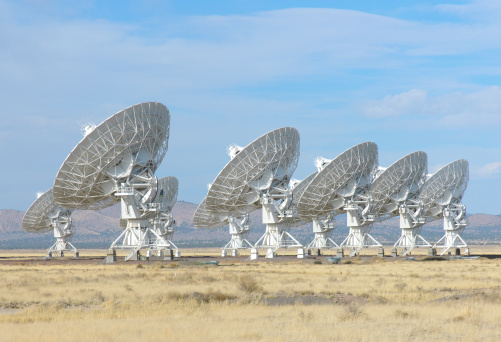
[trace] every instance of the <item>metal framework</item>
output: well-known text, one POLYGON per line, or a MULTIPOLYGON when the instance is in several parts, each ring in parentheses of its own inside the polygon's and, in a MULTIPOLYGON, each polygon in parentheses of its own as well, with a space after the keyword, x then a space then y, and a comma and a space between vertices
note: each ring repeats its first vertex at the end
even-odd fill
POLYGON ((376 220, 381 221, 396 216, 400 216, 400 220, 401 236, 393 247, 405 249, 403 255, 410 253, 414 248, 427 246, 431 246, 420 234, 422 226, 425 222, 424 217, 423 203, 419 198, 419 188, 424 182, 427 172, 427 156, 425 152, 419 151, 410 154, 400 159, 386 169, 380 168, 380 172, 376 174, 376 177, 370 187, 370 192, 372 199, 372 208, 373 214, 377 216, 376 220))
POLYGON ((228 148, 231 159, 212 183, 206 198, 206 210, 217 216, 236 216, 262 208, 263 222, 266 226, 266 232, 253 247, 269 248, 267 255, 272 257, 277 249, 283 247, 303 247, 288 231, 290 227, 286 219, 293 217, 292 202, 293 192, 288 185, 291 176, 297 166, 299 155, 299 146, 300 140, 298 131, 291 127, 284 127, 270 132, 258 138, 244 148, 234 145, 228 148))
MULTIPOLYGON (((318 173, 310 183, 299 200, 298 209, 300 217, 313 219, 316 238, 317 242, 326 240, 322 234, 331 232, 333 228, 332 221, 333 217, 343 212, 347 212, 347 224, 350 228, 350 233, 340 246, 344 247, 353 248, 352 255, 356 254, 361 248, 371 246, 375 243, 369 232, 373 217, 370 213, 370 204, 369 185, 378 163, 378 154, 377 145, 372 142, 365 142, 348 149, 333 160, 318 158, 316 162, 318 173)), ((327 244, 323 245, 319 243, 316 248, 328 248, 327 244)))
POLYGON ((78 251, 70 242, 72 235, 72 221, 71 216, 72 210, 66 209, 61 207, 55 203, 53 197, 52 188, 39 196, 36 201, 32 204, 23 217, 22 227, 25 231, 33 233, 44 233, 52 230, 56 241, 47 251, 47 256, 52 257, 54 253, 59 256, 63 256, 65 251, 72 251, 77 258, 78 256, 78 251))
POLYGON ((445 235, 432 246, 443 250, 441 255, 445 254, 450 248, 465 248, 468 246, 461 236, 467 224, 466 217, 466 210, 465 206, 461 201, 469 179, 469 166, 467 160, 461 159, 453 162, 443 167, 429 178, 422 187, 420 197, 423 202, 425 210, 425 216, 429 218, 428 222, 434 220, 443 218, 445 235))
POLYGON ((56 177, 53 188, 54 201, 65 208, 95 210, 105 208, 121 200, 121 223, 126 224, 124 233, 112 244, 111 248, 120 247, 133 249, 127 260, 142 247, 158 248, 157 241, 165 240, 165 234, 169 234, 161 222, 169 222, 170 218, 165 216, 165 211, 157 197, 160 191, 159 183, 154 174, 164 157, 168 147, 170 116, 168 109, 162 103, 148 102, 135 105, 118 112, 97 126, 87 125, 84 131, 85 136, 64 161, 56 177), (122 244, 118 246, 118 241, 123 237, 122 244))

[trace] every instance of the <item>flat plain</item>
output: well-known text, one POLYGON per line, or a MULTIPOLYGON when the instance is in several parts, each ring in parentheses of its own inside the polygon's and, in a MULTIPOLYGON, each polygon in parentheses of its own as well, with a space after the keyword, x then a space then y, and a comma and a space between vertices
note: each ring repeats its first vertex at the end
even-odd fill
POLYGON ((360 256, 343 258, 339 264, 330 263, 324 255, 296 260, 294 251, 280 252, 277 259, 250 261, 246 255, 235 258, 221 258, 219 249, 183 249, 183 257, 177 260, 119 261, 111 265, 103 264, 104 250, 82 250, 78 259, 72 257, 43 259, 44 251, 0 250, 0 341, 42 341, 55 339, 69 341, 123 341, 146 340, 206 341, 221 340, 252 341, 480 341, 501 341, 501 246, 473 246, 470 251, 477 259, 441 258, 428 258, 425 251, 416 251, 411 258, 376 257, 376 250, 363 250, 360 256), (214 260, 220 261, 218 266, 207 263, 214 260))

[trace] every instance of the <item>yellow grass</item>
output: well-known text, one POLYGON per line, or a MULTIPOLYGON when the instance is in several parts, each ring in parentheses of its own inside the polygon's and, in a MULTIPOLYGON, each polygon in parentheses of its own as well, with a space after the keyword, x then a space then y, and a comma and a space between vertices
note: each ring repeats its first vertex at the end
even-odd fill
MULTIPOLYGON (((53 339, 68 341, 133 341, 140 340, 211 341, 216 340, 263 341, 501 341, 501 259, 481 258, 477 260, 413 261, 371 257, 346 258, 341 265, 329 264, 321 257, 322 264, 313 264, 313 260, 292 260, 275 262, 223 259, 218 267, 186 262, 134 262, 110 265, 65 263, 57 265, 51 262, 32 264, 17 251, 0 251, 0 258, 20 257, 14 264, 0 264, 0 341, 44 341, 53 339), (299 303, 281 306, 266 305, 267 301, 277 300, 294 297, 299 303), (302 305, 300 300, 318 298, 329 305, 302 305)), ((183 255, 218 255, 220 250, 196 250, 183 250, 183 255)), ((80 251, 83 257, 102 256, 105 251, 80 251)), ((486 254, 501 254, 501 247, 483 247, 486 254)))

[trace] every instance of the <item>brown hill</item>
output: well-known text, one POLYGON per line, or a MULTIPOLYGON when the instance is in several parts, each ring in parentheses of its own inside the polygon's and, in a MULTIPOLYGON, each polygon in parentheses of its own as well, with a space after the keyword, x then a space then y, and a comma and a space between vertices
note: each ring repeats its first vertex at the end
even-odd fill
MULTIPOLYGON (((116 239, 122 230, 119 226, 120 206, 116 205, 99 211, 75 211, 72 215, 75 227, 74 231, 73 242, 79 248, 91 247, 106 248, 116 239)), ((196 204, 180 201, 173 207, 173 215, 177 223, 177 231, 173 241, 180 246, 222 246, 229 240, 228 227, 211 230, 193 228, 193 215, 197 207, 196 204)), ((21 228, 22 218, 25 212, 10 209, 0 211, 0 248, 47 248, 54 240, 52 233, 38 234, 24 232, 21 228)), ((501 217, 487 214, 475 214, 468 217, 469 224, 463 236, 468 243, 501 243, 501 217)), ((383 243, 394 243, 398 238, 400 234, 398 217, 374 224, 371 235, 383 243)), ((265 227, 261 222, 261 212, 257 210, 251 214, 251 233, 249 237, 249 242, 254 242, 265 232, 265 227)), ((437 220, 424 226, 422 235, 431 242, 440 238, 443 233, 441 220, 437 220)), ((292 229, 291 233, 300 241, 306 244, 313 239, 312 226, 309 224, 301 227, 292 229)), ((334 241, 341 242, 348 232, 345 215, 336 216, 337 226, 333 234, 334 241)))

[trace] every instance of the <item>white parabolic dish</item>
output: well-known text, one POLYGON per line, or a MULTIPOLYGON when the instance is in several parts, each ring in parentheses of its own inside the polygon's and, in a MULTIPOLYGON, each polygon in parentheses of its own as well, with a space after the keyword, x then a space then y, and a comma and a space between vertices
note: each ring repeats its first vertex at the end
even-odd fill
MULTIPOLYGON (((56 217, 58 216, 58 212, 62 209, 53 201, 52 188, 42 195, 29 207, 24 216, 22 222, 22 227, 25 231, 33 233, 42 233, 54 230, 50 216, 52 214, 56 217)), ((68 214, 67 220, 70 219, 68 214)))
POLYGON ((170 212, 174 206, 177 201, 178 189, 178 181, 176 177, 168 176, 170 177, 163 177, 158 180, 158 189, 156 199, 155 197, 154 202, 163 204, 166 210, 170 212))
POLYGON ((393 216, 399 215, 399 204, 406 201, 409 196, 418 195, 419 187, 427 174, 427 156, 425 152, 419 151, 405 156, 394 163, 378 175, 370 186, 370 192, 372 199, 372 212, 377 215, 382 215, 389 214, 393 216))
POLYGON ((237 216, 242 213, 249 213, 260 207, 259 199, 261 193, 273 188, 278 183, 288 182, 298 163, 300 138, 297 129, 290 127, 284 127, 270 132, 258 138, 237 153, 222 170, 211 185, 206 198, 206 210, 217 215, 237 216))
POLYGON ((358 187, 363 186, 360 182, 367 182, 378 163, 378 152, 377 145, 372 142, 366 142, 357 145, 347 150, 331 161, 317 174, 304 191, 298 203, 298 213, 304 219, 310 219, 319 218, 332 214, 339 209, 345 204, 345 198, 353 195, 358 187))
POLYGON ((425 210, 425 216, 430 217, 440 218, 443 213, 442 209, 452 203, 459 203, 462 199, 463 195, 468 183, 469 177, 469 166, 467 160, 461 159, 450 163, 439 170, 435 173, 425 182, 420 191, 420 197, 423 202, 425 210))
POLYGON ((215 214, 209 213, 206 209, 206 200, 205 198, 197 208, 195 212, 193 221, 194 227, 198 229, 202 228, 206 228, 213 229, 222 227, 228 225, 228 221, 227 216, 223 215, 224 216, 219 216, 215 214))
POLYGON ((151 176, 160 164, 168 148, 170 117, 169 111, 163 104, 155 102, 148 102, 132 106, 117 113, 106 120, 85 136, 64 161, 56 177, 53 188, 53 194, 55 202, 63 207, 71 209, 100 209, 110 206, 121 199, 114 194, 118 185, 132 177, 140 175, 147 170, 151 176))

